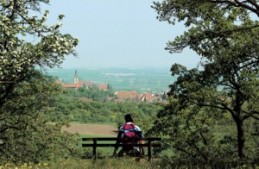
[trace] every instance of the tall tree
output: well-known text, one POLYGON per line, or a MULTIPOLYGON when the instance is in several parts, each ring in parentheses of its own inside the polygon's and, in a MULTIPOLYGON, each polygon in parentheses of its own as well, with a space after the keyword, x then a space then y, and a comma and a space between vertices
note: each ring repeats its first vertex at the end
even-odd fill
POLYGON ((53 149, 58 147, 57 143, 61 141, 63 136, 60 135, 60 126, 56 127, 47 123, 47 119, 42 118, 42 113, 50 111, 48 104, 53 95, 57 91, 57 85, 51 80, 41 75, 35 68, 41 68, 59 66, 62 62, 67 54, 71 54, 75 55, 75 50, 78 40, 67 34, 61 34, 60 29, 63 15, 58 16, 57 24, 48 26, 47 22, 48 11, 43 12, 42 17, 40 8, 42 4, 49 4, 49 0, 0 0, 0 147, 1 161, 5 159, 15 161, 36 161, 40 159, 48 159, 52 157, 51 153, 59 152, 53 149))
POLYGON ((30 75, 31 78, 16 85, 11 99, 8 99, 3 105, 0 110, 0 155, 1 162, 9 161, 16 162, 33 162, 48 161, 69 156, 78 155, 76 148, 77 141, 75 137, 65 133, 61 133, 61 127, 65 123, 60 119, 54 124, 49 122, 55 117, 49 117, 44 115, 54 111, 53 104, 57 104, 57 95, 61 93, 60 87, 53 78, 42 76, 40 72, 34 71, 34 73, 30 75))
POLYGON ((50 0, 30 0, 26 1, 20 0, 9 0, 11 1, 1 0, 0 3, 0 85, 0 108, 6 100, 12 96, 15 85, 27 78, 30 71, 36 66, 45 67, 43 66, 52 67, 61 64, 67 54, 75 54, 74 48, 79 41, 68 34, 61 34, 60 31, 61 21, 64 15, 60 15, 56 24, 49 26, 46 23, 47 17, 49 12, 45 11, 42 17, 40 14, 40 5, 44 3, 48 4, 50 0))
MULTIPOLYGON (((237 141, 237 153, 240 159, 244 157, 245 135, 244 122, 248 119, 254 119, 259 120, 259 110, 257 104, 259 100, 258 94, 259 84, 258 77, 259 69, 259 25, 257 18, 254 14, 258 15, 259 3, 255 1, 240 1, 236 0, 232 1, 210 0, 165 0, 162 2, 156 2, 153 7, 157 10, 159 19, 174 24, 178 21, 184 23, 188 30, 168 43, 166 49, 173 53, 176 52, 181 52, 184 48, 189 47, 201 56, 200 68, 189 70, 184 66, 176 64, 172 66, 171 70, 173 75, 178 77, 176 82, 171 85, 169 95, 178 100, 175 104, 179 104, 178 111, 189 110, 195 108, 203 112, 205 107, 212 111, 216 109, 220 113, 229 113, 236 125, 237 141)), ((174 110, 168 113, 164 113, 164 116, 173 115, 178 116, 174 110)))

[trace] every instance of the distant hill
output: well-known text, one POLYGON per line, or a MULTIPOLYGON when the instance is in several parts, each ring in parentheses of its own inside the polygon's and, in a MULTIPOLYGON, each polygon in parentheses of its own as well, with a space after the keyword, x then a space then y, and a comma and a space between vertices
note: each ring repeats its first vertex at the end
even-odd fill
POLYGON ((91 81, 97 83, 104 83, 108 84, 112 86, 114 90, 135 90, 141 92, 149 91, 156 92, 168 91, 168 87, 176 78, 172 77, 169 70, 160 68, 120 68, 83 68, 85 69, 79 68, 81 69, 51 69, 47 71, 48 76, 49 75, 58 77, 58 79, 66 83, 72 83, 75 72, 76 70, 80 80, 85 81, 91 81))

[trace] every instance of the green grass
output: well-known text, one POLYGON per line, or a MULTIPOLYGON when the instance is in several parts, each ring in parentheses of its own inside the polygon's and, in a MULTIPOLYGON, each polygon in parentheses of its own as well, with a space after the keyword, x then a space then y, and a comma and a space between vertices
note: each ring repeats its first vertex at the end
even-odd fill
POLYGON ((65 159, 53 162, 43 162, 36 164, 30 163, 16 164, 10 163, 4 164, 0 164, 0 169, 158 169, 185 168, 183 169, 192 168, 214 168, 237 169, 243 169, 250 168, 259 169, 259 166, 255 164, 244 163, 244 164, 231 163, 221 164, 216 162, 206 163, 201 163, 197 164, 196 162, 192 163, 186 163, 184 164, 179 161, 175 159, 167 159, 169 160, 161 159, 152 159, 150 162, 145 159, 141 159, 138 163, 134 158, 125 157, 123 158, 115 158, 97 159, 96 161, 92 160, 74 159, 65 159))
POLYGON ((155 162, 148 162, 147 160, 143 159, 142 158, 140 162, 136 162, 135 159, 136 158, 119 158, 121 159, 116 158, 112 158, 108 159, 99 159, 95 161, 91 160, 65 160, 58 163, 53 163, 49 165, 50 169, 54 169, 58 168, 67 169, 65 168, 72 169, 97 169, 143 169, 147 169, 152 168, 157 169, 161 167, 155 162))
POLYGON ((18 165, 7 163, 9 164, 0 165, 0 169, 15 169, 13 168, 22 169, 123 169, 153 169, 159 169, 160 167, 158 163, 156 162, 149 162, 145 159, 141 159, 140 162, 136 162, 134 158, 119 158, 121 159, 115 158, 112 158, 108 159, 102 159, 94 161, 92 160, 85 160, 67 159, 54 162, 46 162, 37 164, 27 163, 22 164, 18 165))

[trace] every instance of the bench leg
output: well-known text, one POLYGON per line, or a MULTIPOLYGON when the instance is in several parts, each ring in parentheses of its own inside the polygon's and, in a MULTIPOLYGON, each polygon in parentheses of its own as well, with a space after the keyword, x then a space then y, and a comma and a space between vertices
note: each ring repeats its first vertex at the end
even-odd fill
POLYGON ((93 141, 93 158, 95 161, 97 157, 95 156, 97 156, 96 153, 96 149, 97 145, 96 147, 97 143, 97 140, 95 138, 93 141))
POLYGON ((148 161, 152 160, 151 159, 152 154, 151 151, 151 142, 152 141, 148 140, 148 161))

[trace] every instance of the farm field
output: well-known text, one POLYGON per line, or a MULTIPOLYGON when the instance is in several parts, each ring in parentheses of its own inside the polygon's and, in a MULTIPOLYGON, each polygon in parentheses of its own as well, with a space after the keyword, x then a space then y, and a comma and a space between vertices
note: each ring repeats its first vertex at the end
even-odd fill
POLYGON ((62 131, 66 131, 73 134, 87 135, 100 136, 113 136, 115 137, 117 133, 116 134, 117 129, 116 127, 110 124, 79 124, 73 123, 68 126, 64 126, 62 127, 62 131))

